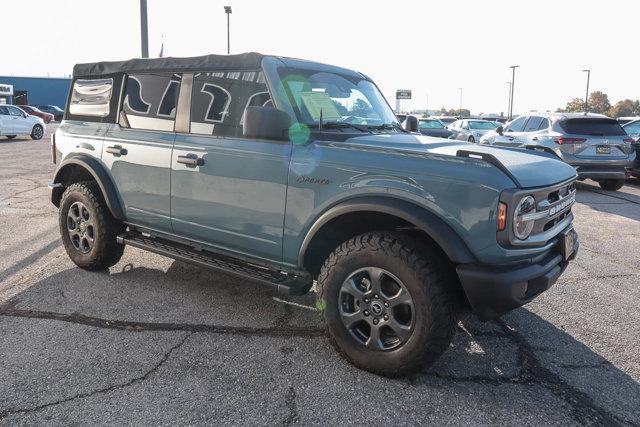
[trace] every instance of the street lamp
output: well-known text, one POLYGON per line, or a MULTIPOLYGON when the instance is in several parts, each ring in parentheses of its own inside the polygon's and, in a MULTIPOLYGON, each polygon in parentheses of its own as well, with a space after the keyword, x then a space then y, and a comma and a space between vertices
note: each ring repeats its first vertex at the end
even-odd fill
POLYGON ((459 107, 459 117, 462 117, 462 92, 463 92, 462 88, 458 88, 460 92, 459 107))
POLYGON ((230 15, 232 12, 232 10, 230 6, 224 6, 224 9, 227 16, 227 54, 230 54, 230 15))
POLYGON ((510 109, 511 97, 511 82, 509 81, 507 81, 508 89, 508 94, 507 113, 507 117, 510 117, 511 113, 510 109))
POLYGON ((513 66, 508 67, 512 69, 511 93, 510 105, 509 112, 509 120, 511 120, 513 115, 513 111, 514 91, 515 73, 515 69, 519 67, 519 65, 513 65, 513 66))
POLYGON ((141 54, 142 58, 149 58, 148 47, 148 34, 147 11, 147 0, 140 0, 140 9, 141 31, 141 54))
POLYGON ((590 73, 590 69, 585 69, 581 71, 588 73, 587 74, 586 92, 585 101, 585 113, 588 113, 588 101, 589 91, 590 73))

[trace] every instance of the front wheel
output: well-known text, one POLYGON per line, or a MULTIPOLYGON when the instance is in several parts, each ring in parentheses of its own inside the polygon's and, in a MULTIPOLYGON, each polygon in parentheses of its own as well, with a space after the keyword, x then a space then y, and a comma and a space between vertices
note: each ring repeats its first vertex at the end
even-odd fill
POLYGON ((625 183, 625 180, 620 180, 608 179, 610 180, 605 180, 599 181, 599 184, 602 189, 610 191, 616 191, 623 187, 625 183))
POLYGON ((69 257, 78 267, 88 270, 100 270, 105 269, 117 263, 123 254, 124 246, 116 243, 116 236, 124 230, 124 226, 112 217, 104 201, 98 185, 94 182, 82 182, 71 184, 65 191, 61 200, 59 212, 59 227, 65 249, 69 257))
POLYGON ((39 140, 43 137, 44 133, 44 130, 42 126, 37 124, 37 125, 34 126, 30 135, 33 140, 39 140))
POLYGON ((392 377, 413 374, 432 364, 447 349, 454 334, 456 301, 447 272, 443 266, 447 264, 436 251, 428 247, 422 247, 406 235, 380 232, 363 234, 345 242, 332 252, 322 267, 318 279, 318 303, 326 331, 334 347, 348 360, 359 368, 378 374, 392 377))

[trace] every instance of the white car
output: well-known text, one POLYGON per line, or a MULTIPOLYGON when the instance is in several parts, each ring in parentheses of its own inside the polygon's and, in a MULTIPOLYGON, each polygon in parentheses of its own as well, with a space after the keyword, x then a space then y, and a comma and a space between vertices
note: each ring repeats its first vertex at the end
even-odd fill
POLYGON ((32 139, 37 140, 41 139, 44 135, 46 126, 43 120, 38 117, 29 115, 21 109, 12 105, 0 105, 0 136, 5 136, 9 139, 13 139, 18 135, 29 135, 32 139))

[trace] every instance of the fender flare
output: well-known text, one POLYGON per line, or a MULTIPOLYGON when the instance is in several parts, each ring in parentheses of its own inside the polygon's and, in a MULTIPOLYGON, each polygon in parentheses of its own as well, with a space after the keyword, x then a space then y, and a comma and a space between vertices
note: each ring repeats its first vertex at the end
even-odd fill
POLYGON ((344 214, 361 211, 378 212, 391 215, 409 222, 428 235, 436 242, 452 262, 456 264, 464 264, 476 262, 476 258, 462 239, 445 221, 432 212, 425 208, 404 200, 388 197, 361 197, 342 202, 326 210, 311 224, 299 249, 298 260, 299 267, 303 265, 306 252, 311 242, 320 229, 330 221, 344 214))
POLYGON ((64 190, 62 179, 69 166, 74 165, 81 167, 91 174, 98 185, 109 210, 114 218, 120 220, 124 220, 124 212, 115 186, 106 170, 99 160, 86 154, 71 154, 57 167, 54 177, 51 195, 51 200, 54 205, 59 206, 61 196, 64 190))

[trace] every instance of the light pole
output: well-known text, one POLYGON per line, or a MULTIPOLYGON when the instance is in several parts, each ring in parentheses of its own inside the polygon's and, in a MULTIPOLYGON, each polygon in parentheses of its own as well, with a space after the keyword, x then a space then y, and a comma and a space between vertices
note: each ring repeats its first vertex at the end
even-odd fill
POLYGON ((224 6, 224 9, 227 16, 227 54, 230 54, 230 15, 232 12, 232 10, 230 6, 224 6))
POLYGON ((149 58, 148 47, 148 34, 147 11, 147 0, 140 0, 140 9, 141 31, 141 54, 142 58, 149 58))
POLYGON ((462 96, 463 92, 462 88, 458 88, 460 92, 459 105, 459 117, 462 117, 462 96))
POLYGON ((514 91, 515 73, 515 69, 519 67, 518 65, 509 66, 512 70, 511 92, 510 106, 509 111, 509 120, 511 120, 513 115, 513 111, 514 91))
POLYGON ((586 92, 585 101, 585 113, 588 113, 588 101, 589 91, 590 73, 590 69, 585 69, 581 71, 588 73, 587 74, 586 92))
POLYGON ((511 100, 511 83, 509 80, 507 83, 509 89, 508 90, 508 94, 507 113, 507 118, 509 118, 511 114, 510 108, 511 100))
POLYGON ((425 115, 428 116, 429 116, 428 105, 428 93, 426 94, 425 103, 426 101, 425 110, 425 115))

